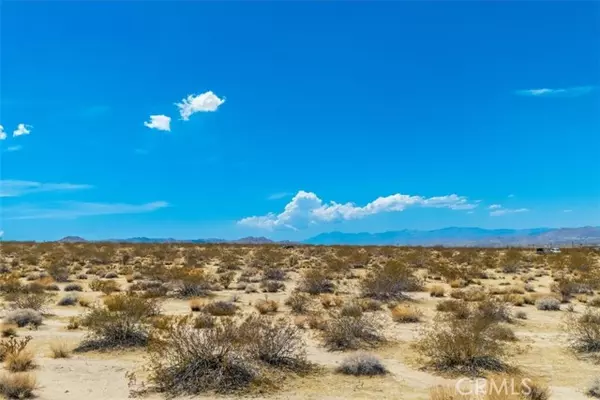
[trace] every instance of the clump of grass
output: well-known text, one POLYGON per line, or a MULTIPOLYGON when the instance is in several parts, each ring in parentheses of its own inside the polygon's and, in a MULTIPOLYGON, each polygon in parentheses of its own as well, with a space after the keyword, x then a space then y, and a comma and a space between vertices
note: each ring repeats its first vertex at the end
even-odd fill
POLYGON ((387 369, 379 359, 373 355, 364 353, 360 353, 349 357, 343 360, 341 364, 337 367, 336 371, 345 375, 364 376, 369 376, 384 375, 388 373, 387 369))
POLYGON ((34 375, 30 373, 18 373, 14 374, 8 374, 0 377, 0 393, 10 399, 25 399, 34 397, 34 391, 37 387, 37 383, 34 375))
POLYGON ((363 314, 363 309, 360 304, 356 302, 352 302, 352 303, 345 304, 340 310, 340 316, 357 317, 361 317, 363 314))
POLYGON ((237 311, 239 307, 235 304, 230 302, 222 301, 216 301, 205 304, 202 311, 214 316, 233 316, 237 311))
POLYGON ((441 285, 435 285, 431 287, 429 291, 431 297, 444 297, 446 292, 445 288, 441 285))
POLYGON ((535 305, 538 310, 549 311, 560 311, 560 304, 561 304, 559 300, 553 297, 545 297, 547 298, 542 298, 538 299, 535 303, 535 305))
POLYGON ((444 312, 452 313, 458 319, 462 319, 467 318, 470 314, 470 310, 468 305, 465 301, 461 300, 448 300, 437 303, 436 308, 437 311, 444 312))
POLYGON ((6 369, 12 372, 23 372, 27 371, 36 367, 34 360, 34 355, 31 351, 27 350, 21 351, 8 353, 5 357, 5 363, 6 369))
POLYGON ((191 311, 196 312, 200 312, 205 304, 205 301, 204 301, 200 299, 193 299, 189 301, 191 311))
POLYGON ((392 318, 395 322, 404 323, 413 323, 420 322, 423 316, 423 312, 416 307, 402 304, 400 304, 391 309, 392 318))
POLYGON ((518 319, 524 320, 528 318, 527 313, 524 311, 520 310, 515 313, 515 317, 518 319))
POLYGON ((5 323, 4 322, 0 328, 1 332, 1 336, 5 338, 13 337, 17 336, 17 330, 18 326, 15 324, 5 323))
POLYGON ((57 341, 50 344, 50 354, 52 358, 69 358, 71 355, 72 350, 71 346, 66 343, 66 342, 61 341, 57 341))
POLYGON ((95 291, 99 291, 107 295, 116 292, 120 291, 120 288, 116 281, 108 280, 93 279, 89 284, 90 290, 95 291))
POLYGON ((216 324, 216 318, 210 315, 202 313, 203 314, 196 315, 198 316, 194 319, 194 323, 193 325, 195 329, 205 329, 214 328, 216 324))
POLYGON ((311 308, 312 303, 312 299, 308 294, 299 292, 294 292, 285 300, 284 304, 290 307, 293 313, 298 314, 305 314, 309 312, 311 308))
POLYGON ((82 307, 86 307, 84 308, 90 307, 91 303, 92 305, 92 300, 87 297, 78 297, 78 304, 82 307))
POLYGON ((374 299, 366 298, 358 300, 358 303, 364 312, 373 312, 378 311, 382 309, 382 303, 374 299))
POLYGON ((31 326, 36 328, 42 324, 43 319, 42 314, 38 311, 31 309, 18 309, 11 311, 5 316, 4 321, 5 323, 18 325, 16 326, 20 327, 31 326))
POLYGON ((340 307, 343 305, 344 301, 342 297, 330 294, 322 294, 320 297, 320 301, 322 305, 325 309, 336 308, 340 307))
POLYGON ((21 293, 16 295, 11 298, 11 308, 16 309, 30 309, 34 310, 41 311, 50 299, 50 295, 45 293, 21 293))
POLYGON ((256 302, 254 306, 258 310, 260 314, 269 314, 276 313, 279 307, 279 303, 277 301, 273 300, 265 299, 261 299, 256 302))
POLYGON ((364 314, 359 317, 353 317, 338 315, 331 318, 326 324, 322 336, 325 347, 331 350, 350 350, 373 347, 385 342, 385 338, 381 332, 382 328, 382 324, 369 314, 364 314))

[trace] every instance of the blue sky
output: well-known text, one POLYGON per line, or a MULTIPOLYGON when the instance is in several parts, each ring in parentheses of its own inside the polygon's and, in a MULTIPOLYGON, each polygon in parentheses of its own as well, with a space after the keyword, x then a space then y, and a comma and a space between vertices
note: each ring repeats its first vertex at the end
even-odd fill
POLYGON ((93 239, 138 236, 188 238, 262 235, 277 239, 301 239, 334 229, 349 232, 472 226, 488 228, 516 228, 600 225, 600 41, 599 2, 30 2, 13 1, 0 5, 0 118, 2 229, 5 239, 53 240, 69 234, 93 239))

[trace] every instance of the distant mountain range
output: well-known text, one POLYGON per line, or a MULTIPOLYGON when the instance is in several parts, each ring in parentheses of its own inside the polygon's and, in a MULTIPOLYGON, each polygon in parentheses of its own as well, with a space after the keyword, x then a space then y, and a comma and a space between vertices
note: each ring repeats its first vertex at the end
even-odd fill
MULTIPOLYGON (((353 233, 333 232, 320 234, 301 242, 302 244, 323 245, 396 245, 429 246, 437 245, 450 246, 471 246, 494 247, 504 246, 555 245, 579 244, 600 245, 600 227, 590 227, 576 228, 556 228, 512 229, 489 229, 452 227, 428 231, 414 230, 403 230, 378 233, 353 233)), ((135 238, 102 240, 107 242, 142 243, 195 243, 200 244, 209 243, 260 244, 276 243, 281 244, 301 244, 297 242, 285 241, 276 242, 264 237, 247 237, 235 240, 227 240, 215 238, 209 239, 181 240, 170 238, 155 238, 137 237, 135 238)), ((58 241, 71 243, 80 242, 87 242, 83 237, 69 236, 58 241)))

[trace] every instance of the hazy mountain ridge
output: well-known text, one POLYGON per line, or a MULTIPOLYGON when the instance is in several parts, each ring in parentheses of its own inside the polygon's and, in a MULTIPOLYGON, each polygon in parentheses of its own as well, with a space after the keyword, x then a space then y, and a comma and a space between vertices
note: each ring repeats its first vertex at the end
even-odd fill
MULTIPOLYGON (((548 245, 585 244, 596 245, 600 244, 600 227, 587 226, 578 228, 545 228, 523 229, 487 229, 471 227, 451 227, 429 231, 409 230, 390 231, 377 233, 345 233, 336 231, 317 235, 301 242, 285 241, 274 241, 265 237, 247 237, 234 240, 226 240, 217 238, 186 240, 180 240, 172 238, 155 238, 139 237, 124 239, 117 239, 101 240, 105 242, 141 243, 194 243, 198 244, 209 243, 266 244, 272 243, 285 244, 299 243, 317 245, 396 245, 431 246, 435 245, 452 246, 507 246, 548 245)), ((67 243, 87 242, 86 239, 76 236, 68 236, 58 241, 67 243)))

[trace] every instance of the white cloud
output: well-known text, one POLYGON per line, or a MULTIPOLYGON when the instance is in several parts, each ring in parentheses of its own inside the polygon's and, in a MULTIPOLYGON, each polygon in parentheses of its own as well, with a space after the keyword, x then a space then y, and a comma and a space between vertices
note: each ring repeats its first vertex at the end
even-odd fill
POLYGON ((171 118, 167 116, 163 115, 151 115, 150 118, 150 122, 144 122, 144 125, 149 128, 154 129, 165 131, 170 131, 170 126, 171 118))
POLYGON ((4 235, 4 231, 2 230, 0 230, 0 237, 1 239, 4 235))
POLYGON ((508 198, 513 198, 516 196, 514 194, 510 194, 509 193, 508 198))
POLYGON ((248 217, 238 221, 238 224, 266 229, 285 228, 295 229, 322 222, 360 219, 368 216, 386 212, 402 211, 409 207, 414 206, 440 208, 448 208, 454 210, 466 210, 474 208, 478 205, 469 203, 465 197, 454 194, 445 196, 426 198, 401 194, 396 194, 384 197, 380 197, 362 207, 356 205, 352 203, 342 203, 331 202, 326 204, 313 192, 299 191, 287 205, 280 214, 270 213, 266 215, 248 217))
POLYGON ((25 123, 20 123, 19 125, 18 123, 17 129, 13 131, 13 137, 21 136, 23 135, 27 135, 31 133, 32 126, 24 124, 25 123))
POLYGON ((5 140, 7 136, 4 130, 4 128, 1 124, 0 127, 0 140, 5 140))
POLYGON ((276 200, 291 196, 294 194, 290 192, 277 192, 279 193, 274 193, 268 196, 267 199, 270 200, 276 200))
POLYGON ((488 209, 490 209, 490 210, 502 208, 502 206, 498 204, 493 204, 489 206, 488 209))
POLYGON ((579 86, 581 87, 560 88, 556 89, 546 88, 534 89, 520 90, 516 91, 516 94, 524 96, 543 97, 575 97, 587 94, 594 90, 594 86, 579 86))
POLYGON ((22 149, 22 146, 18 145, 17 146, 13 146, 7 147, 5 151, 8 152, 14 152, 18 151, 22 149))
POLYGON ((215 95, 212 91, 208 91, 199 95, 189 95, 183 99, 181 103, 176 103, 176 106, 180 109, 180 114, 183 120, 187 121, 191 115, 197 112, 213 112, 217 110, 219 106, 225 102, 224 98, 222 99, 215 95))
POLYGON ((568 209, 563 210, 564 213, 570 213, 574 210, 568 209))
POLYGON ((28 181, 12 180, 0 180, 0 197, 16 197, 32 193, 40 192, 61 191, 79 190, 92 188, 92 185, 64 183, 44 183, 28 181))
POLYGON ((150 212, 158 210, 169 206, 168 202, 160 201, 142 204, 106 203, 72 202, 63 202, 44 207, 30 206, 22 206, 8 207, 3 210, 4 218, 12 220, 39 219, 75 219, 81 217, 104 215, 127 214, 133 214, 150 212))
POLYGON ((500 216, 504 215, 518 213, 527 212, 530 210, 526 208, 513 209, 509 209, 501 208, 490 212, 490 216, 500 216))

